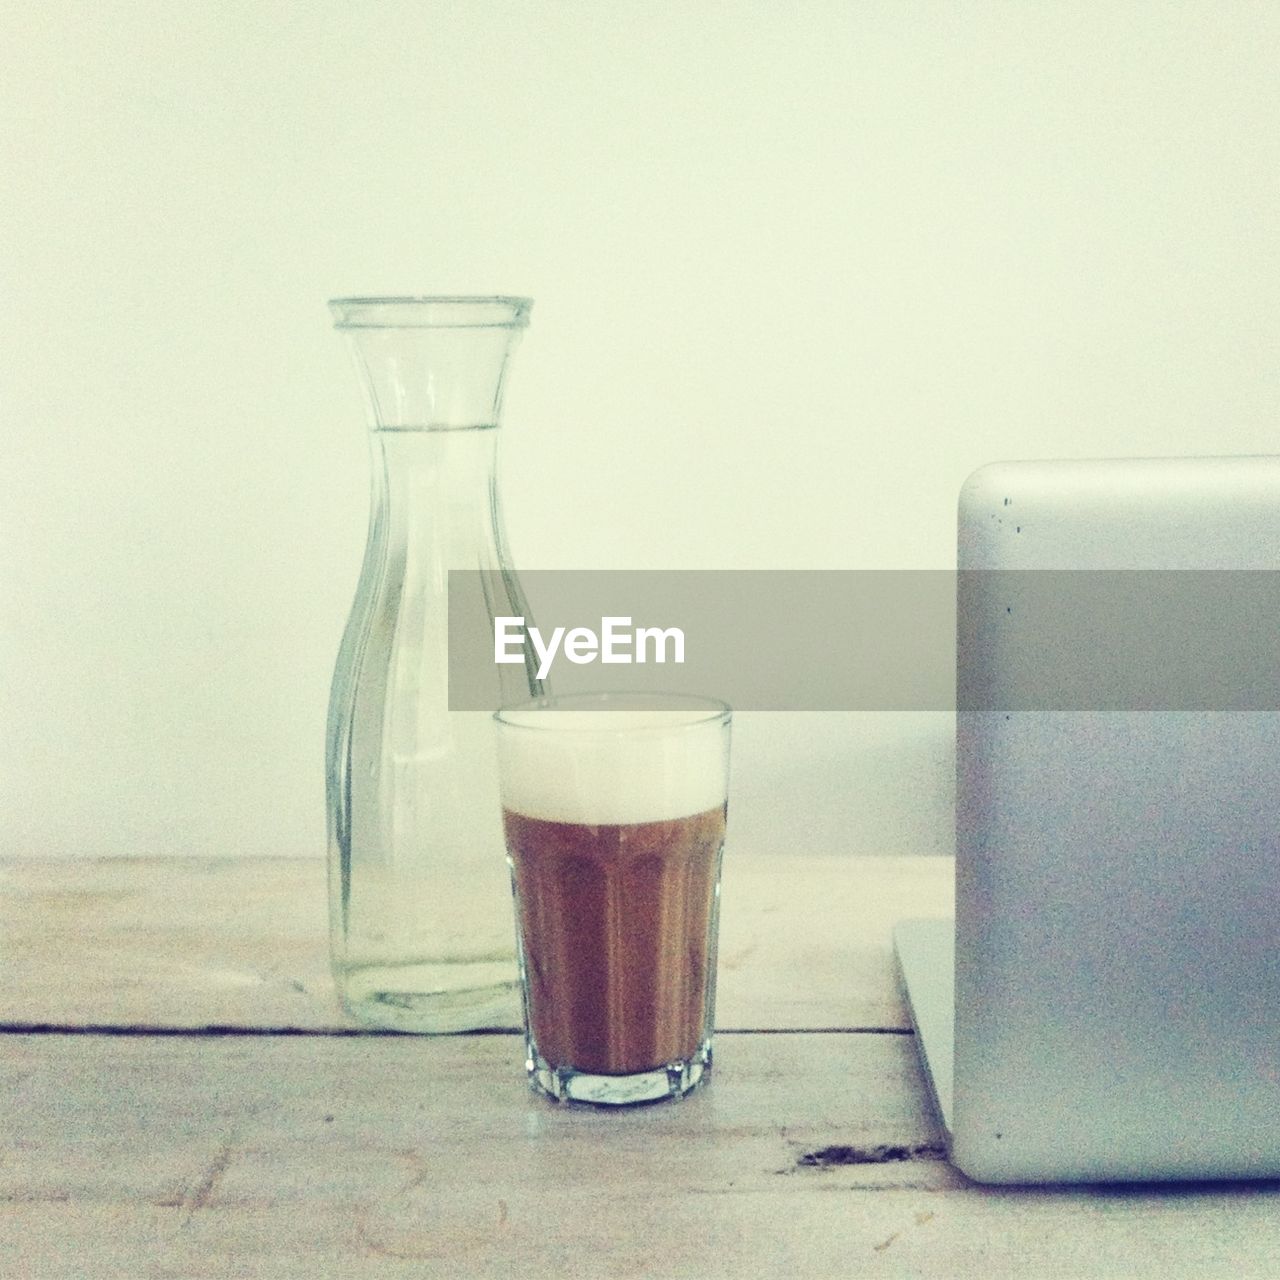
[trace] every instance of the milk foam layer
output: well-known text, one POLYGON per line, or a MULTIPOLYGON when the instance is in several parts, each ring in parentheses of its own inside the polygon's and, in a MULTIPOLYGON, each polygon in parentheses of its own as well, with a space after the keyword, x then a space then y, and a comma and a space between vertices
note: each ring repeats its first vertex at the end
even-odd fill
POLYGON ((533 711, 504 713, 498 734, 503 807, 528 817, 585 825, 637 823, 681 818, 723 806, 726 797, 729 735, 728 725, 702 711, 533 711))

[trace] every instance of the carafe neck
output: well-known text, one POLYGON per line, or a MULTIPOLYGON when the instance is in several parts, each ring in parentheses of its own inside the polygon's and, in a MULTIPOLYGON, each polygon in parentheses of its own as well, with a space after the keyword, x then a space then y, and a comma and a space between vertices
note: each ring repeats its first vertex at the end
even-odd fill
POLYGON ((349 338, 364 389, 371 428, 381 431, 416 432, 466 431, 489 427, 500 421, 506 371, 517 340, 528 322, 530 303, 522 298, 424 298, 420 299, 343 299, 330 303, 337 327, 349 338))
POLYGON ((497 447, 500 431, 495 424, 474 427, 443 430, 379 429, 372 432, 375 518, 383 520, 389 542, 406 550, 416 547, 441 569, 493 569, 507 564, 497 476, 497 447))

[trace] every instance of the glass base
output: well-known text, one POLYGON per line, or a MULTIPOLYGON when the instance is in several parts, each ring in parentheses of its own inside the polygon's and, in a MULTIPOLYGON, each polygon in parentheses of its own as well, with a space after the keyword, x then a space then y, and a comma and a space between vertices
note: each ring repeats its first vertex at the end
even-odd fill
POLYGON ((648 1071, 622 1075, 609 1075, 578 1071, 572 1068, 552 1067, 531 1047, 526 1064, 532 1089, 557 1101, 602 1106, 629 1106, 682 1098, 709 1077, 712 1063, 712 1048, 708 1039, 692 1057, 667 1063, 648 1071))
POLYGON ((411 964, 402 966, 380 965, 348 970, 336 978, 344 1010, 367 1026, 410 1033, 429 1034, 453 1034, 467 1031, 519 1027, 521 1019, 519 982, 508 964, 411 964))

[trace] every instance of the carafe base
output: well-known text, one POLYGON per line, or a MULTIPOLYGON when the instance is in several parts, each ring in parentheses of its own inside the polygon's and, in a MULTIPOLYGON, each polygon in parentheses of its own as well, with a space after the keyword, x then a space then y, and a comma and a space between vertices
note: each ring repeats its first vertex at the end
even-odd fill
POLYGON ((462 962, 451 964, 436 962, 367 966, 350 969, 337 978, 343 1008, 363 1024, 382 1029, 421 1034, 450 1034, 484 1029, 517 1030, 521 1027, 520 989, 514 963, 462 962))

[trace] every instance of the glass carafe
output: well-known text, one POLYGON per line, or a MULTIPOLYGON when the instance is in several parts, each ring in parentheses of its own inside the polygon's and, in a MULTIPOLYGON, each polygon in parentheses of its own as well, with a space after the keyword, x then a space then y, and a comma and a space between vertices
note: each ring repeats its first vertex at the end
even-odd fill
MULTIPOLYGON (((511 353, 528 319, 531 301, 517 298, 335 299, 329 307, 353 349, 368 403, 372 464, 371 516, 363 568, 333 678, 327 738, 331 952, 334 975, 344 1007, 363 1022, 404 1031, 445 1032, 521 1024, 513 920, 497 785, 496 753, 489 713, 448 709, 449 569, 486 570, 463 599, 454 591, 452 607, 474 610, 476 621, 458 629, 491 637, 493 616, 526 614, 508 555, 500 515, 496 465, 503 384, 511 353)), ((542 692, 523 665, 493 665, 492 709, 542 692)))

